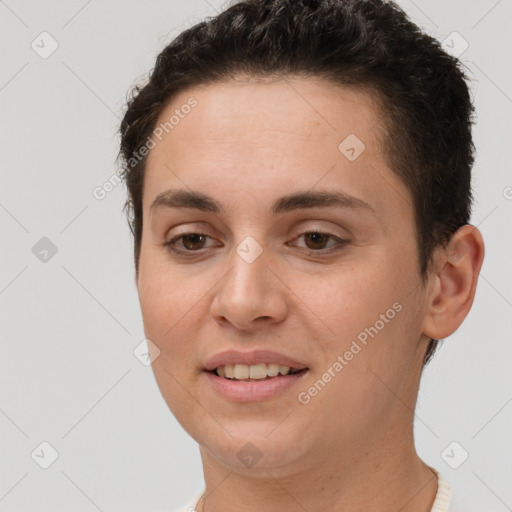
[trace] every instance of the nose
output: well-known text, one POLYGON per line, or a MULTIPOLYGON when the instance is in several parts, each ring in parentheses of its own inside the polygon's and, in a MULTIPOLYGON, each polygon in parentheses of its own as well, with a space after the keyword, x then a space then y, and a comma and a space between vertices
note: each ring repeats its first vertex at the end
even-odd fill
POLYGON ((258 258, 251 262, 246 261, 234 250, 230 263, 230 269, 218 285, 216 292, 211 304, 211 313, 217 322, 224 324, 231 324, 239 330, 249 331, 261 326, 280 323, 286 318, 288 307, 286 296, 287 287, 280 279, 278 270, 273 268, 264 251, 258 258))

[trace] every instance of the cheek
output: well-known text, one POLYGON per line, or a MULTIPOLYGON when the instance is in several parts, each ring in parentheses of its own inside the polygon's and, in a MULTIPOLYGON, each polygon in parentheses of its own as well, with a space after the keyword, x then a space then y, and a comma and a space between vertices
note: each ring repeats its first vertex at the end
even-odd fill
MULTIPOLYGON (((209 319, 209 308, 216 285, 222 278, 222 269, 212 269, 207 272, 201 272, 192 265, 172 265, 166 260, 165 255, 153 253, 151 261, 146 252, 146 259, 141 261, 138 290, 145 335, 160 349, 160 355, 155 366, 155 376, 173 388, 173 383, 165 374, 163 368, 169 371, 183 383, 193 381, 197 369, 201 361, 201 353, 197 341, 205 336, 200 333, 209 319)), ((175 392, 181 393, 178 387, 175 392)), ((174 395, 169 391, 169 395, 174 395)))
POLYGON ((408 264, 404 253, 400 266, 396 264, 396 256, 389 253, 364 264, 337 268, 325 278, 304 275, 291 286, 300 299, 296 306, 304 311, 303 318, 307 323, 306 327, 320 350, 325 371, 337 361, 337 357, 346 355, 347 365, 354 370, 349 372, 357 390, 364 394, 376 379, 372 372, 393 380, 405 370, 416 349, 416 341, 420 334, 421 314, 414 290, 418 285, 419 279, 413 266, 408 264), (308 307, 301 306, 300 301, 308 307))
POLYGON ((155 343, 161 352, 160 358, 170 364, 182 360, 187 344, 180 341, 186 329, 191 327, 189 318, 194 312, 194 307, 200 307, 195 294, 189 291, 195 289, 181 277, 179 272, 170 272, 168 265, 162 265, 156 261, 152 264, 147 260, 141 261, 138 288, 138 294, 144 326, 145 336, 155 343))
POLYGON ((168 269, 161 266, 142 264, 140 270, 138 292, 144 327, 145 337, 151 340, 159 349, 159 354, 152 364, 152 369, 159 389, 170 410, 179 411, 190 408, 188 394, 183 391, 189 387, 189 382, 196 355, 194 351, 195 347, 190 341, 193 331, 197 326, 194 315, 201 306, 196 296, 183 288, 188 285, 177 273, 173 275, 168 269))
POLYGON ((330 336, 325 337, 329 344, 340 346, 349 341, 359 333, 376 322, 380 314, 385 312, 393 306, 400 298, 400 292, 391 281, 389 274, 383 271, 376 272, 370 268, 359 268, 350 267, 337 269, 321 280, 316 276, 304 276, 295 280, 292 287, 297 296, 309 309, 309 317, 316 320, 330 336))
POLYGON ((202 291, 197 282, 177 266, 171 266, 162 250, 147 251, 141 256, 139 273, 138 290, 139 299, 145 324, 157 333, 162 334, 162 330, 168 330, 182 318, 194 303, 198 302, 198 296, 202 291))

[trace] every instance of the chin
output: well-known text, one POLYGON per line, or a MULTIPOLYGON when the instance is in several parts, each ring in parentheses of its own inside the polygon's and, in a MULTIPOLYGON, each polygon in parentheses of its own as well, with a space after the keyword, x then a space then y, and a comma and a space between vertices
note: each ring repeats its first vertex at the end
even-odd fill
POLYGON ((275 421, 269 429, 266 421, 263 430, 261 423, 257 429, 251 429, 249 422, 242 427, 238 426, 235 434, 229 429, 230 425, 225 425, 226 429, 232 436, 225 432, 219 439, 204 435, 204 431, 200 434, 201 439, 195 439, 206 452, 218 462, 234 471, 241 472, 249 471, 253 477, 261 470, 263 476, 269 477, 265 470, 277 469, 285 466, 296 465, 298 458, 305 454, 307 448, 304 443, 305 436, 301 436, 297 440, 284 430, 280 435, 275 431, 271 431, 277 427, 275 421))

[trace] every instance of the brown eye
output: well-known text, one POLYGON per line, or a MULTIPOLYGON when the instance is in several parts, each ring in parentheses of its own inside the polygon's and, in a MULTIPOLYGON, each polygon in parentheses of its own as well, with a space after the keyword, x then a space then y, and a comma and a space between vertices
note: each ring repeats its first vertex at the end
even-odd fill
POLYGON ((300 241, 298 247, 300 247, 304 250, 309 251, 309 255, 327 255, 341 250, 347 246, 350 242, 349 240, 343 239, 331 234, 318 231, 312 232, 303 232, 296 240, 300 241))
POLYGON ((312 232, 312 233, 304 233, 304 239, 307 247, 311 249, 323 249, 327 243, 331 236, 323 233, 312 232))
POLYGON ((187 234, 182 236, 182 243, 185 248, 189 250, 194 250, 201 249, 204 244, 206 239, 205 235, 194 233, 190 233, 192 234, 187 234))
POLYGON ((176 236, 169 241, 163 244, 168 251, 178 256, 191 257, 199 256, 216 246, 214 245, 211 237, 203 233, 193 232, 189 232, 176 236))

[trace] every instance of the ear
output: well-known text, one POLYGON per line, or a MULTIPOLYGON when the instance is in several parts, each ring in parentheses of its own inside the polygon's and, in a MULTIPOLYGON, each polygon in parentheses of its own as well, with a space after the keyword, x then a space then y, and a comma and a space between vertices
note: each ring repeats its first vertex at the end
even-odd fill
POLYGON ((484 244, 481 232, 473 225, 464 225, 455 232, 447 246, 438 250, 435 256, 433 273, 429 278, 429 290, 422 329, 424 334, 433 339, 442 339, 452 334, 461 324, 471 308, 475 294, 477 282, 484 256, 484 244))

